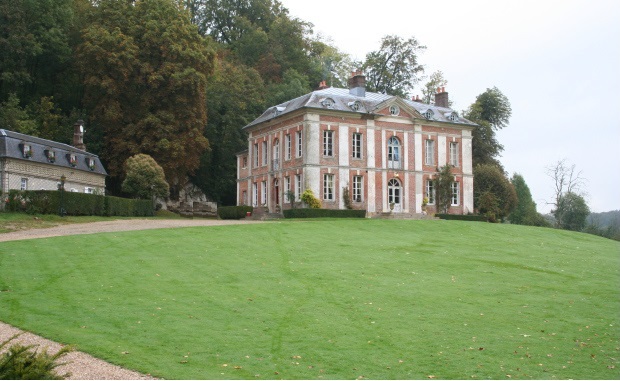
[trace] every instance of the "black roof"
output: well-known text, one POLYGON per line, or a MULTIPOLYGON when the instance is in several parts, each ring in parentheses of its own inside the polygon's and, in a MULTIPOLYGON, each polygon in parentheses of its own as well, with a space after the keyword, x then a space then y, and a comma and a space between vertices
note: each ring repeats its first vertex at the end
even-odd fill
POLYGON ((81 170, 100 174, 107 175, 106 171, 97 155, 81 150, 69 145, 24 134, 2 129, 0 129, 0 158, 12 158, 42 163, 55 166, 81 170), (26 158, 23 154, 23 145, 31 145, 32 152, 31 156, 26 158), (54 162, 49 162, 46 150, 55 152, 55 158, 54 162), (75 155, 76 161, 74 166, 70 161, 70 155, 75 155), (95 165, 92 171, 89 165, 89 160, 93 160, 95 165))

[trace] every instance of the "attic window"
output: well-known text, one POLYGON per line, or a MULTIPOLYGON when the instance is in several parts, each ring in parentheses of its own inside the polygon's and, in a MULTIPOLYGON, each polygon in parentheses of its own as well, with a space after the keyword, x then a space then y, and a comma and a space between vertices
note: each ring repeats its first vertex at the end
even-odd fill
POLYGON ((77 165, 77 158, 75 154, 69 154, 68 157, 69 164, 74 167, 77 165))
POLYGON ((400 109, 397 105, 393 105, 389 107, 389 111, 391 115, 395 116, 399 115, 400 111, 400 109))
POLYGON ((22 153, 24 158, 29 158, 31 157, 33 152, 32 150, 32 146, 29 144, 24 144, 23 147, 22 153))
POLYGON ((450 113, 446 113, 445 115, 447 119, 453 122, 457 122, 458 120, 458 114, 456 112, 452 112, 450 113))
POLYGON ((46 149, 45 152, 46 157, 48 161, 48 162, 53 163, 55 162, 56 156, 55 151, 54 151, 50 149, 46 149))
POLYGON ((432 110, 430 109, 426 110, 423 114, 423 115, 426 119, 430 119, 429 120, 433 118, 434 114, 432 110))
POLYGON ((325 98, 320 102, 324 108, 333 109, 335 102, 332 98, 325 98))
POLYGON ((92 158, 88 158, 87 160, 87 164, 90 170, 93 171, 95 168, 95 160, 92 158))
POLYGON ((282 114, 282 113, 286 108, 287 107, 278 106, 276 108, 275 106, 274 112, 274 116, 278 116, 278 115, 282 114))
POLYGON ((357 101, 356 101, 348 103, 348 104, 352 110, 357 111, 359 111, 361 108, 361 102, 357 101))

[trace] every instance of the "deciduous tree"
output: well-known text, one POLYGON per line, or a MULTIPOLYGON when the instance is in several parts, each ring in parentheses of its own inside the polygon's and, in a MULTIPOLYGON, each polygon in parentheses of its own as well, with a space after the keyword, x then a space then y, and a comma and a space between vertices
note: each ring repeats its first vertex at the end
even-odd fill
POLYGON ((530 190, 523 177, 519 174, 515 173, 512 177, 511 182, 516 191, 517 199, 517 203, 514 210, 510 213, 509 218, 510 222, 514 224, 540 226, 547 226, 549 225, 542 215, 536 211, 536 203, 533 201, 530 190))
POLYGON ((496 215, 497 218, 502 219, 509 215, 515 207, 517 203, 517 196, 514 187, 508 180, 503 173, 497 166, 490 164, 479 164, 474 169, 474 207, 481 210, 484 205, 480 201, 494 199, 497 203, 498 209, 496 215))
POLYGON ((130 194, 136 198, 149 199, 153 197, 166 198, 169 194, 169 186, 165 179, 165 175, 163 170, 151 156, 144 154, 137 154, 127 159, 124 165, 126 175, 121 187, 123 191, 130 194))
POLYGON ((590 212, 589 208, 586 203, 584 197, 572 192, 567 192, 561 196, 557 208, 552 212, 558 222, 558 227, 562 229, 577 231, 582 231, 586 225, 586 220, 590 212))
POLYGON ((435 192, 437 208, 438 212, 443 213, 448 213, 449 208, 451 204, 452 196, 452 184, 454 181, 454 177, 451 172, 452 165, 447 164, 441 168, 437 168, 438 173, 435 179, 435 192))
POLYGON ((555 217, 556 223, 556 227, 561 228, 567 226, 564 220, 564 213, 569 210, 574 198, 569 203, 563 202, 563 197, 567 194, 579 195, 585 180, 581 175, 582 171, 577 171, 575 164, 569 165, 564 158, 546 169, 547 175, 552 178, 554 185, 554 199, 547 203, 553 207, 552 213, 555 217))

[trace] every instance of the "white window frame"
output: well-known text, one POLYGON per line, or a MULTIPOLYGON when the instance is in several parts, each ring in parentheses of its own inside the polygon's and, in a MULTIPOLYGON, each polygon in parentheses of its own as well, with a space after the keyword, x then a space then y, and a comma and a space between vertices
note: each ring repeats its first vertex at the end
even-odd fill
POLYGON ((428 138, 425 142, 425 165, 434 165, 435 163, 434 157, 435 155, 435 147, 434 140, 428 138))
POLYGON ((323 176, 323 199, 327 201, 333 201, 334 199, 334 174, 326 173, 323 176))
POLYGON ((262 144, 262 166, 267 166, 268 162, 268 154, 267 145, 267 141, 263 141, 262 144))
POLYGON ((253 207, 257 207, 258 205, 258 185, 255 181, 253 184, 253 193, 252 197, 253 197, 252 201, 253 207))
POLYGON ((247 168, 248 160, 247 156, 243 156, 242 159, 242 167, 243 169, 247 168))
POLYGON ((285 149, 286 151, 285 156, 286 160, 291 160, 291 155, 292 147, 291 136, 292 135, 288 134, 286 135, 285 136, 285 149))
POLYGON ((257 168, 259 165, 259 146, 257 142, 255 145, 254 143, 254 168, 257 168))
POLYGON ((296 156, 297 158, 301 158, 303 155, 303 138, 302 131, 297 131, 296 134, 297 147, 296 152, 296 156))
POLYGON ((357 202, 362 202, 363 200, 363 176, 355 175, 357 176, 353 176, 353 180, 352 182, 353 186, 352 197, 352 201, 357 202))
POLYGON ((296 200, 301 200, 301 196, 303 192, 302 187, 302 175, 300 174, 296 174, 295 177, 295 196, 296 200))
POLYGON ((285 176, 284 179, 284 202, 291 202, 290 198, 288 193, 291 188, 291 180, 289 176, 285 176))
POLYGON ((326 157, 333 157, 334 155, 334 131, 330 130, 324 130, 323 133, 323 156, 326 157))
POLYGON ((352 134, 352 157, 355 159, 362 159, 362 147, 363 137, 361 133, 356 132, 352 134))
POLYGON ((397 169, 401 169, 401 147, 400 140, 396 136, 392 136, 388 141, 388 151, 387 156, 388 164, 388 168, 397 169))
POLYGON ((460 186, 459 182, 452 182, 451 185, 451 206, 458 206, 460 203, 460 186))
POLYGON ((261 201, 261 205, 266 205, 267 203, 267 182, 265 181, 261 181, 261 195, 260 193, 261 201))
POLYGON ((21 178, 21 183, 20 190, 25 191, 23 190, 28 190, 28 178, 21 178))
POLYGON ((242 192, 242 196, 241 205, 247 205, 248 200, 247 199, 247 190, 243 190, 242 192))
POLYGON ((426 182, 426 188, 425 197, 428 198, 428 204, 430 205, 434 205, 435 203, 435 184, 433 179, 428 179, 426 182))
POLYGON ((459 146, 457 142, 450 142, 449 150, 450 152, 450 164, 453 166, 458 167, 459 165, 459 146))
POLYGON ((84 189, 84 193, 89 194, 94 194, 95 190, 95 188, 89 187, 85 187, 84 189))

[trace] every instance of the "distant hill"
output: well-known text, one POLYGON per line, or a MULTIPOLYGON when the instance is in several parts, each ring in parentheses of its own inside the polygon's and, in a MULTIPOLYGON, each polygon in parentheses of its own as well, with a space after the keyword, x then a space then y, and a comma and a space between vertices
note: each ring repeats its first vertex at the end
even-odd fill
POLYGON ((616 210, 612 211, 597 213, 592 213, 588 216, 587 220, 587 224, 596 226, 600 228, 606 228, 612 226, 616 227, 620 227, 620 210, 616 210))

